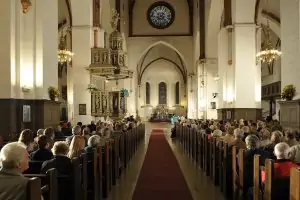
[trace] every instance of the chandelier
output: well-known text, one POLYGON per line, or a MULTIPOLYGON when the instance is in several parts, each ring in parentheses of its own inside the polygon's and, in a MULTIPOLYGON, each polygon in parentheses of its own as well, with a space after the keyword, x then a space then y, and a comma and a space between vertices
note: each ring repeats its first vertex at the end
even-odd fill
MULTIPOLYGON (((256 54, 257 60, 258 58, 261 62, 266 63, 269 65, 273 63, 272 62, 276 60, 281 56, 282 52, 278 50, 272 46, 271 32, 269 24, 269 20, 267 18, 267 24, 265 34, 265 42, 263 47, 261 51, 256 54)), ((267 3, 268 5, 268 0, 267 3)))
POLYGON ((63 35, 63 33, 60 37, 60 42, 58 52, 57 51, 58 57, 58 61, 61 65, 62 64, 66 63, 71 62, 72 58, 74 54, 74 53, 70 52, 72 51, 67 50, 66 45, 66 41, 63 35))

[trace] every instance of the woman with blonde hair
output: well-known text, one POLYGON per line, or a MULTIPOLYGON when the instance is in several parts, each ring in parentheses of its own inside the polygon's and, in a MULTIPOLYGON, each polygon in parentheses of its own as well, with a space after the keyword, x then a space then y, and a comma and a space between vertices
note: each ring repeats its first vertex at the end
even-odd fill
POLYGON ((26 149, 29 153, 33 151, 34 143, 34 138, 33 133, 30 129, 26 129, 22 131, 19 137, 18 141, 19 143, 23 143, 26 147, 26 149))
POLYGON ((84 151, 85 145, 85 140, 83 136, 75 135, 72 140, 69 148, 68 157, 71 159, 75 157, 79 157, 84 151))

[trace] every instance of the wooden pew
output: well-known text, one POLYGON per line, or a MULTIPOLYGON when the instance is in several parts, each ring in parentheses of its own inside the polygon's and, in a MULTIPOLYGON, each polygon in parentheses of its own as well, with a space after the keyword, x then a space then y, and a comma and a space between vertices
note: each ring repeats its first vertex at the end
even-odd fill
MULTIPOLYGON (((24 174, 25 177, 34 178, 39 178, 40 180, 40 181, 33 180, 33 182, 27 187, 30 187, 32 189, 33 186, 36 190, 37 185, 41 186, 40 187, 37 191, 39 196, 35 197, 41 199, 41 195, 43 195, 45 199, 50 200, 58 200, 57 178, 58 177, 56 169, 49 169, 46 174, 24 174), (42 181, 43 184, 41 184, 41 183, 41 179, 42 181)), ((35 195, 31 193, 36 191, 30 191, 29 197, 30 196, 35 195)))
MULTIPOLYGON (((274 160, 268 159, 266 159, 265 162, 265 177, 264 190, 263 194, 264 196, 264 200, 277 200, 288 199, 290 190, 290 177, 289 177, 274 179, 274 160)), ((298 188, 299 190, 299 185, 298 188)))
POLYGON ((254 159, 253 174, 253 200, 259 200, 261 199, 260 195, 261 197, 261 178, 260 161, 260 155, 254 155, 254 159))
POLYGON ((41 200, 41 194, 42 196, 41 187, 41 180, 39 178, 35 177, 31 178, 30 178, 27 184, 27 199, 30 200, 41 200))
POLYGON ((88 153, 87 156, 87 173, 87 199, 91 200, 95 200, 99 199, 100 192, 99 191, 99 185, 98 187, 100 180, 99 181, 98 166, 98 155, 96 147, 95 149, 93 149, 92 153, 88 153))
POLYGON ((293 168, 292 170, 291 168, 290 179, 290 198, 288 199, 293 200, 300 200, 300 189, 299 191, 300 185, 300 169, 298 168, 293 168))
POLYGON ((210 164, 211 162, 210 159, 211 161, 210 157, 211 159, 210 154, 211 156, 210 148, 210 144, 211 140, 209 138, 208 140, 208 135, 205 135, 204 138, 204 164, 205 166, 204 171, 206 172, 206 176, 209 176, 210 174, 210 164))
POLYGON ((87 186, 88 182, 87 177, 88 179, 87 164, 88 160, 87 155, 86 153, 82 153, 80 156, 80 160, 81 176, 81 186, 82 186, 81 190, 81 194, 82 200, 87 200, 87 192, 88 194, 87 189, 88 189, 87 186))

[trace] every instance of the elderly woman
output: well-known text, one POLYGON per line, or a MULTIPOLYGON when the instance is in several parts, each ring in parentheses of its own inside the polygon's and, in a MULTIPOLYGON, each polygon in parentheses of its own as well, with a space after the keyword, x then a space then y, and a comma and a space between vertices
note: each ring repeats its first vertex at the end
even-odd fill
POLYGON ((270 144, 270 137, 271 135, 269 130, 265 128, 263 129, 259 132, 260 142, 260 147, 265 147, 270 144))
MULTIPOLYGON (((293 168, 299 167, 299 166, 295 164, 290 160, 289 159, 289 152, 290 148, 288 144, 284 142, 283 142, 276 144, 274 148, 274 153, 277 159, 274 164, 274 177, 275 179, 280 178, 289 177, 290 175, 290 169, 293 168)), ((261 177, 262 182, 266 181, 265 180, 265 172, 263 171, 262 170, 261 177)))
POLYGON ((238 150, 239 149, 244 149, 246 148, 246 144, 245 143, 242 139, 244 136, 244 134, 243 130, 242 130, 238 128, 236 129, 234 129, 234 138, 231 144, 232 146, 236 146, 238 150))
POLYGON ((255 154, 262 155, 262 153, 260 149, 258 148, 259 146, 259 139, 256 135, 250 134, 252 135, 248 135, 245 140, 246 144, 246 149, 244 159, 244 181, 245 179, 244 186, 246 192, 250 187, 253 187, 253 168, 254 156, 255 154))
POLYGON ((30 129, 26 129, 22 131, 18 140, 18 142, 19 142, 25 145, 26 146, 26 150, 30 153, 33 152, 35 144, 34 141, 33 133, 30 129))
POLYGON ((96 147, 100 146, 101 142, 101 137, 98 135, 95 135, 91 136, 88 140, 88 146, 84 149, 86 153, 92 153, 93 149, 94 148, 98 148, 96 147))
POLYGON ((233 137, 234 132, 234 128, 233 126, 229 126, 228 128, 227 126, 227 130, 225 136, 222 136, 220 139, 227 143, 231 144, 234 140, 234 135, 233 137))
POLYGON ((288 129, 285 131, 286 139, 286 143, 291 147, 298 144, 300 143, 296 140, 296 133, 298 132, 291 130, 293 129, 288 129))
POLYGON ((276 158, 273 152, 274 152, 274 149, 275 145, 281 142, 283 138, 283 136, 282 132, 278 131, 274 131, 271 136, 270 143, 264 147, 263 152, 264 150, 263 159, 272 159, 276 160, 276 158))
POLYGON ((0 168, 0 178, 1 182, 0 187, 0 199, 7 199, 22 200, 27 199, 26 194, 27 185, 28 179, 21 174, 28 169, 29 165, 29 156, 27 151, 26 146, 21 143, 17 142, 7 143, 1 150, 0 155, 1 170, 0 168))

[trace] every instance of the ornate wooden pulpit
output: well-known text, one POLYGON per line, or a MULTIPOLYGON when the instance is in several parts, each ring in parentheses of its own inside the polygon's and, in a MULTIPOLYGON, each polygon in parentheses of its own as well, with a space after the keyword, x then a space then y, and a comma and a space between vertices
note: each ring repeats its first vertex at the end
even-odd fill
POLYGON ((97 117, 104 117, 108 116, 112 118, 118 118, 116 119, 122 118, 126 115, 127 111, 127 100, 123 93, 120 91, 93 91, 95 92, 91 92, 91 115, 97 117))

